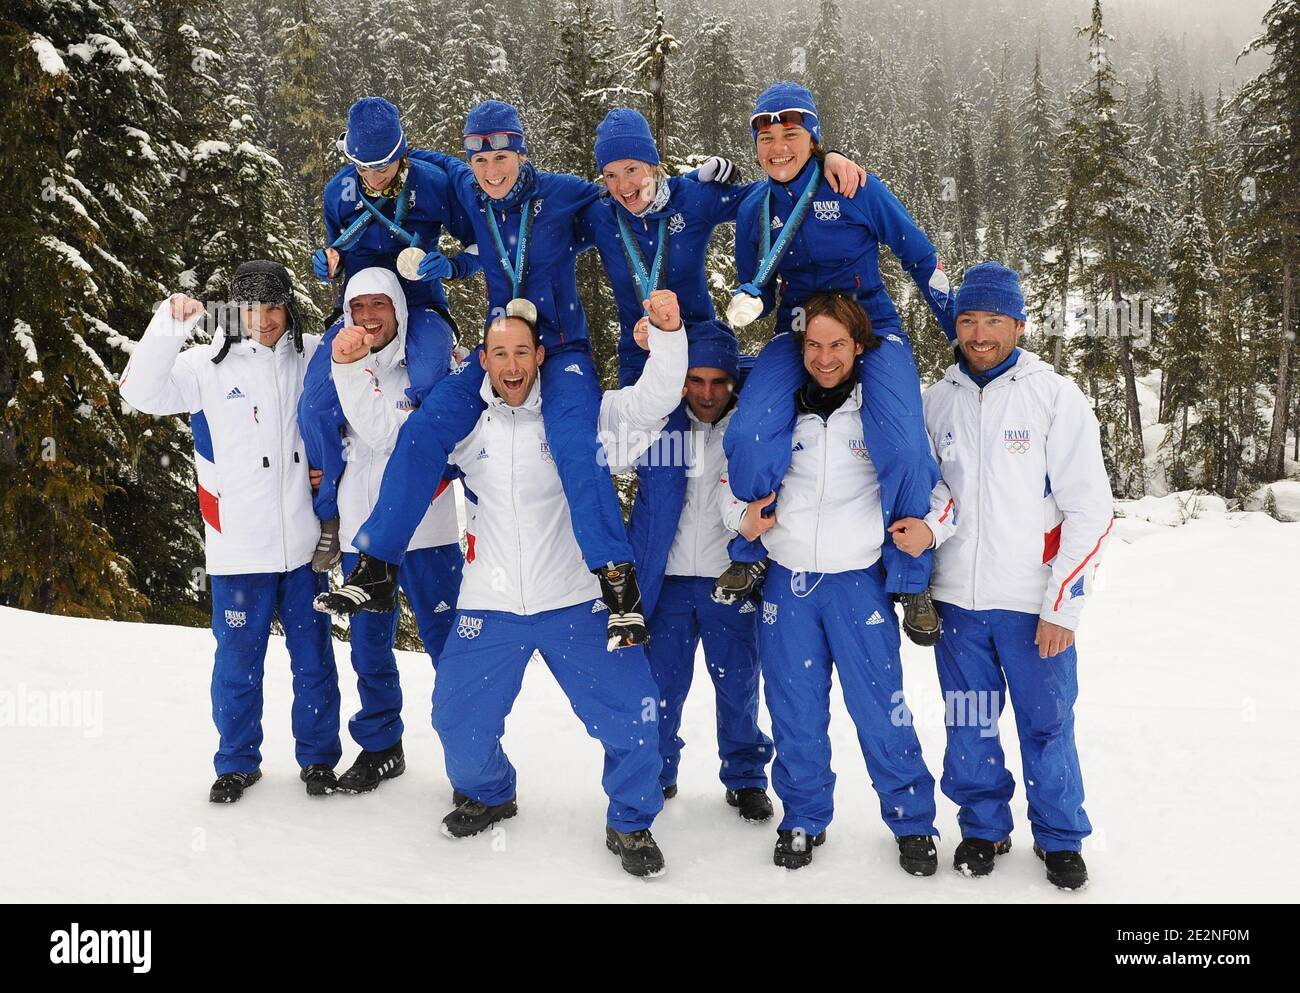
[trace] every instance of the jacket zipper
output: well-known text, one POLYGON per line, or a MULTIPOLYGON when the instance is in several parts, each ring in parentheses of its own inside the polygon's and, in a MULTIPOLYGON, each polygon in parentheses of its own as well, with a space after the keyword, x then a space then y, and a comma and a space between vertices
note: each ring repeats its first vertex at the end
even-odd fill
POLYGON ((978 568, 978 558, 980 530, 984 513, 983 462, 983 387, 977 390, 977 453, 976 464, 977 486, 977 516, 972 554, 971 600, 972 610, 979 610, 976 599, 978 568))
MULTIPOLYGON (((813 558, 814 571, 819 572, 820 559, 819 555, 820 543, 820 527, 822 516, 822 503, 824 492, 827 464, 827 452, 829 441, 829 416, 822 421, 823 431, 823 437, 821 447, 821 464, 819 476, 814 533, 813 558)), ((834 410, 830 416, 834 416, 834 410)))
MULTIPOLYGON (((287 539, 287 530, 284 512, 285 497, 284 482, 284 455, 282 450, 277 453, 277 479, 281 545, 282 549, 282 572, 288 572, 287 539)), ((283 431, 283 406, 280 392, 278 355, 273 348, 270 352, 271 367, 276 403, 276 423, 283 431)))
POLYGON ((525 616, 528 612, 524 592, 526 583, 520 534, 520 526, 516 482, 516 470, 517 464, 515 447, 516 433, 516 412, 511 408, 510 430, 511 434, 511 453, 510 464, 512 509, 514 517, 514 530, 516 541, 519 584, 519 596, 521 611, 525 616))
MULTIPOLYGON (((703 521, 702 502, 699 498, 697 485, 697 498, 693 510, 693 553, 691 569, 693 575, 701 575, 701 534, 703 521)), ((714 425, 710 424, 704 427, 704 441, 692 452, 695 474, 687 480, 688 494, 693 484, 698 484, 699 477, 698 469, 705 461, 704 454, 709 446, 714 425)))

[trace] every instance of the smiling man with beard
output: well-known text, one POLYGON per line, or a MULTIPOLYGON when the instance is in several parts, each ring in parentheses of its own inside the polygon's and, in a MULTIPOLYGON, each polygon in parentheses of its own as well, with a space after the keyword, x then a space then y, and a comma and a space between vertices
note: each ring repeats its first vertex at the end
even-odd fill
POLYGON ((805 376, 794 397, 798 409, 789 466, 780 483, 777 513, 764 517, 777 493, 746 504, 736 501, 727 519, 728 526, 750 540, 762 537, 772 562, 764 587, 758 641, 765 693, 776 746, 772 780, 785 809, 774 854, 774 864, 793 869, 809 864, 832 818, 835 776, 830 767, 829 699, 833 667, 858 735, 882 817, 898 841, 900 865, 911 875, 932 875, 937 868, 934 787, 912 723, 894 720, 899 708, 904 710, 899 627, 886 587, 881 555, 885 542, 880 483, 862 431, 863 388, 856 372, 865 351, 889 347, 874 335, 869 317, 852 295, 816 292, 806 299, 806 329, 796 325, 794 342, 802 356, 805 376))
MULTIPOLYGON (((958 360, 923 396, 927 427, 943 473, 926 520, 906 519, 893 525, 895 544, 912 556, 935 546, 934 595, 945 633, 935 649, 940 685, 945 695, 987 694, 1000 715, 1008 689, 1016 718, 1035 853, 1044 860, 1049 881, 1063 889, 1081 889, 1089 880, 1081 843, 1091 833, 1074 735, 1074 704, 1078 694, 1075 633, 1113 523, 1113 504, 1096 417, 1079 387, 1017 344, 1025 328, 1024 301, 1017 272, 990 260, 970 268, 956 297, 958 360)), ((992 873, 996 856, 1009 851, 1015 781, 1006 768, 999 737, 969 723, 959 724, 949 717, 942 789, 958 806, 962 837, 953 866, 968 877, 992 873)))

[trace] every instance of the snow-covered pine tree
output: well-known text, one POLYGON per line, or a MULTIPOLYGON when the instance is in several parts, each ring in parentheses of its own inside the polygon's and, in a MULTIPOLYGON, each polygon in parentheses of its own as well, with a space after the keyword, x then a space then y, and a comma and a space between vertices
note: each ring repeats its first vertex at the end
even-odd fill
POLYGON ((1019 104, 1016 116, 1017 132, 1020 150, 1020 202, 1025 223, 1032 225, 1043 216, 1050 202, 1054 148, 1059 138, 1059 127, 1055 110, 1054 99, 1043 78, 1040 50, 1036 48, 1034 66, 1025 96, 1019 104))
MULTIPOLYGON (((507 95, 490 91, 487 87, 489 69, 496 54, 496 47, 492 41, 486 13, 481 9, 478 0, 452 0, 439 11, 441 42, 439 47, 437 91, 440 97, 437 103, 423 108, 422 113, 433 112, 441 123, 435 139, 439 148, 460 149, 465 117, 473 107, 485 99, 506 99, 507 95)), ((411 94, 418 100, 427 99, 411 94)))
POLYGON ((284 18, 275 37, 276 59, 286 69, 269 101, 267 119, 274 158, 284 164, 295 195, 303 205, 312 205, 306 210, 301 236, 311 245, 323 244, 324 230, 319 204, 325 185, 338 167, 337 137, 345 125, 345 116, 329 107, 324 95, 325 85, 322 81, 337 78, 333 65, 332 51, 317 14, 309 0, 294 0, 285 7, 284 18))
POLYGON ((839 5, 833 0, 819 0, 817 18, 807 44, 805 81, 815 96, 823 134, 836 135, 844 132, 846 123, 845 106, 850 91, 845 87, 845 70, 847 63, 841 31, 841 15, 839 5))
POLYGON ((1256 228, 1267 251, 1258 260, 1272 269, 1278 294, 1279 323, 1276 338, 1273 414, 1261 468, 1272 479, 1284 475, 1285 441, 1292 389, 1295 328, 1294 310, 1300 264, 1300 71, 1300 0, 1274 0, 1263 18, 1264 31, 1249 44, 1242 54, 1271 50, 1270 64, 1239 91, 1233 102, 1247 111, 1241 117, 1245 175, 1251 186, 1253 209, 1245 222, 1256 228))
POLYGON ((1189 420, 1192 408, 1204 399, 1206 342, 1211 332, 1213 298, 1219 279, 1208 227, 1202 209, 1202 178, 1194 166, 1184 175, 1182 215, 1176 220, 1170 254, 1170 298, 1172 320, 1156 344, 1155 354, 1163 373, 1161 421, 1171 424, 1163 445, 1163 458, 1170 487, 1180 491, 1196 484, 1196 467, 1205 461, 1202 454, 1189 444, 1189 420))
POLYGON ((932 49, 921 75, 919 95, 919 110, 940 139, 945 139, 948 133, 950 101, 945 66, 936 49, 932 49))
POLYGON ((1141 184, 1148 192, 1149 210, 1142 264, 1154 276, 1168 272, 1174 224, 1185 206, 1182 187, 1186 177, 1186 165, 1179 162, 1179 149, 1173 133, 1173 122, 1157 66, 1147 81, 1136 107, 1137 142, 1136 171, 1141 184))
POLYGON ((947 155, 947 174, 944 181, 946 198, 952 198, 957 235, 956 242, 960 264, 962 271, 982 258, 979 231, 981 215, 981 185, 979 177, 974 133, 977 122, 974 108, 963 92, 959 90, 952 104, 948 127, 949 145, 947 155))
POLYGON ((1088 41, 1089 76, 1072 98, 1085 164, 1081 233, 1089 250, 1082 275, 1085 282, 1100 287, 1098 317, 1106 316, 1117 344, 1119 370, 1123 380, 1122 400, 1127 417, 1128 437, 1116 440, 1116 448, 1126 456, 1136 470, 1124 474, 1137 494, 1146 491, 1140 470, 1145 454, 1137 393, 1133 338, 1116 320, 1130 304, 1133 295, 1150 285, 1152 276, 1142 263, 1147 192, 1142 188, 1135 161, 1133 128, 1121 119, 1124 109, 1119 80, 1106 48, 1111 38, 1104 29, 1101 0, 1093 0, 1090 23, 1077 32, 1088 41))
POLYGON ((0 276, 0 454, 0 602, 29 609, 82 616, 137 618, 150 606, 138 587, 202 562, 187 525, 193 515, 192 496, 181 509, 183 446, 165 421, 143 442, 124 414, 114 380, 151 310, 179 273, 179 263, 149 218, 174 167, 169 135, 177 120, 140 37, 112 3, 77 0, 20 0, 0 16, 0 48, 6 77, 0 167, 8 178, 11 210, 0 221, 7 259, 0 276), (106 505, 114 495, 131 496, 131 512, 157 553, 142 572, 130 555, 148 546, 111 533, 106 505))
MULTIPOLYGON (((689 131, 698 137, 707 137, 716 143, 712 150, 735 161, 749 177, 755 175, 754 152, 748 121, 756 86, 734 48, 734 27, 730 21, 707 17, 695 42, 695 56, 685 82, 693 93, 694 122, 689 131)), ((704 154, 706 150, 698 147, 697 152, 704 154)))
MULTIPOLYGON (((597 174, 593 140, 598 124, 620 95, 629 91, 628 81, 619 77, 614 27, 593 0, 571 0, 558 8, 556 22, 559 40, 550 65, 551 90, 545 100, 541 126, 546 137, 545 160, 549 168, 593 179, 597 174)), ((585 252, 578 262, 579 290, 588 319, 594 357, 606 385, 616 382, 618 326, 616 306, 599 260, 594 252, 585 252)))
POLYGON ((1016 136, 1010 78, 1008 48, 1004 43, 998 75, 992 80, 993 91, 992 108, 983 155, 984 202, 987 206, 989 243, 985 254, 1019 270, 1025 261, 1021 230, 1019 143, 1016 136))

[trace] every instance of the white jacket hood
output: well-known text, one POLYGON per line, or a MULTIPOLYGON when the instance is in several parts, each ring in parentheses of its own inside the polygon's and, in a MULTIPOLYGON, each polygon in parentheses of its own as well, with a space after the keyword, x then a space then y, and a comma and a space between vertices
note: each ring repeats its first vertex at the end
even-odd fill
POLYGON ((397 334, 393 342, 377 353, 390 365, 400 362, 404 358, 408 321, 408 312, 406 300, 397 276, 390 270, 378 267, 371 267, 359 271, 349 279, 345 289, 344 308, 346 320, 349 325, 355 324, 352 313, 352 300, 359 295, 380 294, 386 295, 394 306, 397 322, 397 334))

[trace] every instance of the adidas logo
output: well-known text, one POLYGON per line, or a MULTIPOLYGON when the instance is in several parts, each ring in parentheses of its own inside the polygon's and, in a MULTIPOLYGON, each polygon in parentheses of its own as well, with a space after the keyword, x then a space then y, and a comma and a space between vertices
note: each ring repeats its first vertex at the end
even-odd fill
POLYGON ((745 614, 756 612, 756 608, 752 600, 747 600, 739 609, 738 613, 745 614))
POLYGON ((565 372, 571 372, 576 373, 579 375, 583 375, 583 372, 579 365, 574 362, 565 368, 565 372))
POLYGON ((226 396, 226 399, 233 399, 244 398, 245 396, 236 385, 226 396))
POLYGON ((885 619, 877 609, 866 621, 866 625, 876 625, 885 623, 885 619))
POLYGON ((480 451, 476 457, 476 460, 480 460, 487 459, 489 456, 487 452, 485 446, 480 451))
POLYGON ((435 613, 448 611, 450 608, 448 604, 444 601, 440 601, 437 605, 434 610, 435 613))
POLYGON ((595 600, 592 605, 592 614, 608 610, 608 607, 603 600, 595 600))
POLYGON ((771 224, 771 229, 775 230, 783 227, 783 223, 779 217, 773 217, 771 224))

